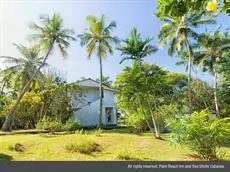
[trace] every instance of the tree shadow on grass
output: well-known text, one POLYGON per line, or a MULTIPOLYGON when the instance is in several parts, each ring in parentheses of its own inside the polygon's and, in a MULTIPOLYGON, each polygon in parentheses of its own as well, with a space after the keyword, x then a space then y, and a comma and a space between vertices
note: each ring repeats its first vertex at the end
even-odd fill
POLYGON ((0 160, 12 160, 14 158, 10 155, 0 153, 0 160))

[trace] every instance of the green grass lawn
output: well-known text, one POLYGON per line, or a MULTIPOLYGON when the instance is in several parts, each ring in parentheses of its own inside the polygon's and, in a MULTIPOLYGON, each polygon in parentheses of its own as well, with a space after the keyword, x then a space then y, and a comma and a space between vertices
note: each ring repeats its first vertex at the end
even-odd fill
MULTIPOLYGON (((171 145, 168 140, 168 135, 163 135, 164 140, 157 140, 152 137, 150 133, 146 133, 142 135, 138 135, 130 133, 123 129, 115 129, 113 130, 106 130, 101 133, 95 134, 95 131, 89 131, 85 134, 66 134, 62 133, 54 134, 26 134, 8 135, 0 136, 0 160, 6 159, 19 160, 100 160, 120 160, 119 155, 126 155, 136 160, 167 160, 171 161, 176 160, 194 160, 188 155, 192 153, 185 148, 182 148, 178 146, 171 145), (75 152, 69 152, 65 149, 66 145, 74 141, 80 141, 83 137, 88 138, 96 142, 101 147, 101 151, 92 153, 93 154, 87 154, 75 152), (24 148, 24 152, 18 152, 14 150, 9 149, 9 147, 17 143, 22 144, 24 148)), ((222 148, 227 152, 225 160, 230 160, 230 148, 222 148)))

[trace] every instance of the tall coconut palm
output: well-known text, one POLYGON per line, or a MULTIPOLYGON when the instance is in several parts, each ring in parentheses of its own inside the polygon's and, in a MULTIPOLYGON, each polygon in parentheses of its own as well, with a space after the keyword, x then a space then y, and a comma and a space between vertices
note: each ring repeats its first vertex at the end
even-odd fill
MULTIPOLYGON (((21 90, 26 84, 30 79, 33 74, 42 63, 43 57, 41 57, 38 48, 33 46, 28 48, 20 44, 14 44, 16 47, 21 56, 22 57, 18 57, 2 56, 0 58, 4 61, 2 62, 11 65, 0 72, 4 77, 3 78, 4 83, 3 87, 10 83, 14 90, 21 90)), ((40 79, 40 81, 42 77, 42 73, 39 69, 37 76, 32 82, 34 83, 40 79)), ((46 62, 43 66, 47 65, 46 62)), ((5 87, 1 88, 4 89, 4 88, 5 87)))
POLYGON ((150 44, 153 38, 149 37, 145 39, 141 37, 141 35, 137 30, 136 28, 133 28, 128 38, 122 41, 125 43, 117 48, 120 52, 121 50, 121 55, 125 57, 120 61, 120 64, 124 62, 126 60, 130 60, 139 61, 140 63, 143 62, 143 59, 148 56, 156 52, 157 50, 158 49, 154 46, 150 44))
POLYGON ((81 44, 82 46, 86 46, 89 60, 92 57, 96 50, 97 55, 99 59, 100 71, 100 76, 99 97, 99 101, 100 99, 99 106, 99 118, 98 127, 100 128, 102 125, 102 100, 103 96, 102 83, 103 76, 102 71, 102 60, 106 58, 108 53, 112 54, 113 53, 113 49, 111 45, 112 44, 117 44, 120 40, 116 37, 112 37, 111 33, 116 27, 116 23, 117 22, 113 21, 107 25, 106 26, 104 14, 99 18, 91 15, 87 17, 87 21, 89 26, 84 33, 79 35, 80 41, 81 39, 81 44))
POLYGON ((3 73, 1 70, 0 72, 1 77, 0 80, 1 85, 0 92, 0 97, 4 94, 5 88, 7 88, 11 87, 12 83, 11 80, 11 74, 13 73, 3 73))
MULTIPOLYGON (((109 79, 111 78, 109 76, 105 77, 107 76, 102 76, 102 81, 103 85, 105 85, 109 87, 112 87, 113 83, 113 81, 109 79)), ((98 78, 95 80, 98 82, 100 82, 100 79, 98 78)))
POLYGON ((207 30, 203 35, 202 33, 199 39, 198 38, 198 42, 197 46, 198 48, 194 53, 194 57, 195 63, 202 67, 203 72, 204 71, 209 71, 213 76, 213 81, 214 99, 216 111, 216 115, 220 118, 220 112, 218 103, 217 90, 217 81, 218 77, 217 73, 218 63, 219 62, 224 59, 224 53, 228 51, 229 53, 230 51, 230 37, 227 32, 224 33, 219 30, 221 29, 217 29, 214 33, 211 32, 207 30))
POLYGON ((202 13, 192 12, 191 10, 183 16, 180 17, 168 16, 163 20, 167 23, 161 27, 159 35, 160 45, 163 46, 167 44, 168 43, 169 44, 168 53, 172 57, 176 52, 180 57, 182 53, 186 51, 188 55, 188 90, 189 110, 190 115, 192 112, 192 102, 190 85, 191 79, 191 66, 193 62, 192 51, 191 44, 192 40, 196 40, 198 38, 198 34, 193 29, 203 24, 207 24, 214 23, 216 22, 211 18, 203 18, 203 14, 202 13))
POLYGON ((31 76, 30 79, 21 91, 18 96, 16 102, 8 114, 4 123, 2 127, 2 130, 6 131, 10 131, 11 129, 11 125, 13 117, 21 99, 28 90, 32 82, 37 76, 41 68, 43 67, 52 51, 52 49, 53 51, 55 44, 60 51, 63 57, 67 57, 67 49, 70 45, 69 41, 74 40, 76 39, 72 36, 74 35, 74 31, 70 29, 64 28, 63 27, 63 20, 58 13, 55 13, 51 18, 48 16, 42 16, 40 17, 41 25, 34 23, 30 24, 30 28, 36 32, 30 37, 34 40, 38 42, 38 47, 40 47, 43 52, 45 52, 42 63, 41 64, 37 69, 31 76))

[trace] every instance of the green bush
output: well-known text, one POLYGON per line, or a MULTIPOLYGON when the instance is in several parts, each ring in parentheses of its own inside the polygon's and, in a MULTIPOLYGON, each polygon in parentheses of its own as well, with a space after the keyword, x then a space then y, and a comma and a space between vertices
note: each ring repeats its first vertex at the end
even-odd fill
POLYGON ((167 105, 164 105, 160 106, 154 111, 154 115, 158 124, 160 129, 161 129, 161 132, 165 132, 167 131, 166 124, 167 119, 172 118, 173 118, 177 115, 179 114, 183 114, 183 113, 188 111, 189 110, 185 107, 180 107, 176 104, 171 104, 167 105))
POLYGON ((100 147, 101 146, 92 140, 84 137, 83 137, 77 141, 73 141, 65 146, 65 149, 69 152, 77 152, 85 154, 90 154, 94 152, 97 152, 101 150, 100 147))
POLYGON ((36 129, 41 130, 47 130, 51 132, 58 131, 62 129, 62 124, 60 120, 55 120, 49 117, 45 116, 40 120, 39 120, 36 126, 36 129))
POLYGON ((85 130, 83 129, 79 129, 81 130, 76 130, 75 133, 76 134, 80 135, 87 134, 85 130))
POLYGON ((93 135, 94 134, 96 136, 101 137, 103 132, 103 129, 99 128, 98 130, 94 131, 93 135))
POLYGON ((140 133, 146 131, 148 127, 147 126, 145 119, 142 113, 138 112, 134 113, 133 113, 129 115, 128 114, 127 120, 127 124, 132 127, 131 130, 136 133, 140 133))
POLYGON ((66 121, 65 125, 61 128, 63 128, 63 130, 71 131, 75 131, 81 128, 80 123, 80 121, 76 119, 72 118, 70 118, 70 119, 66 121))
POLYGON ((135 160, 133 161, 138 160, 139 160, 139 159, 133 156, 131 151, 130 151, 126 149, 119 151, 116 155, 114 159, 123 160, 127 160, 125 161, 130 160, 135 160))
MULTIPOLYGON (((25 93, 25 94, 20 102, 18 107, 15 113, 15 117, 13 122, 14 126, 12 127, 17 128, 22 128, 24 129, 35 128, 36 124, 38 121, 40 117, 40 109, 42 105, 41 97, 36 93, 33 91, 25 93)), ((15 100, 11 100, 9 104, 5 105, 1 113, 5 115, 9 113, 15 103, 15 100)))
POLYGON ((217 118, 213 119, 209 119, 210 112, 208 110, 204 110, 200 112, 194 112, 191 116, 187 115, 183 116, 178 116, 174 119, 168 121, 168 125, 172 131, 171 138, 172 142, 181 144, 186 146, 195 152, 195 156, 207 160, 218 160, 222 158, 223 154, 221 155, 218 149, 223 145, 226 140, 225 138, 229 136, 230 130, 230 118, 219 119, 217 118))

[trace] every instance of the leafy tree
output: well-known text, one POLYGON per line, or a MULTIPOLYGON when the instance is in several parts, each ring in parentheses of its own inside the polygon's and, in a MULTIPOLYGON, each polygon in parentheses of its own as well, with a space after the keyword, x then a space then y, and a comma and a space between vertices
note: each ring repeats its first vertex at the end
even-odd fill
POLYGON ((230 46, 229 41, 230 43, 230 37, 227 32, 223 33, 219 29, 212 33, 207 30, 203 35, 202 33, 198 41, 198 50, 194 53, 195 63, 199 64, 202 67, 203 71, 209 71, 213 76, 213 83, 214 97, 216 110, 216 114, 220 117, 220 112, 218 103, 217 90, 217 78, 218 78, 217 74, 218 66, 218 62, 224 59, 224 54, 226 51, 230 51, 230 46))
MULTIPOLYGON (((25 129, 34 128, 40 117, 40 108, 42 105, 41 97, 36 93, 33 91, 26 93, 20 102, 15 114, 13 121, 13 127, 17 128, 21 128, 25 129)), ((15 102, 15 100, 14 99, 11 103, 4 107, 3 113, 1 114, 5 114, 8 113, 14 104, 15 102)))
POLYGON ((215 12, 214 14, 217 12, 223 12, 229 15, 230 13, 230 1, 228 0, 219 1, 217 0, 192 0, 194 1, 188 0, 158 0, 157 10, 156 16, 163 20, 165 16, 169 15, 177 17, 180 16, 182 16, 190 10, 190 9, 197 12, 203 11, 202 12, 210 13, 215 12), (218 6, 220 7, 221 10, 218 10, 218 6))
POLYGON ((178 105, 177 102, 173 102, 172 104, 165 104, 158 106, 158 107, 154 112, 155 116, 156 116, 159 127, 161 130, 166 131, 168 130, 166 126, 167 126, 167 121, 168 119, 172 119, 176 117, 179 114, 185 114, 187 111, 187 107, 183 106, 182 107, 179 103, 178 105))
POLYGON ((186 104, 186 100, 187 84, 187 76, 185 74, 177 73, 171 73, 171 72, 167 74, 167 79, 166 77, 167 83, 167 85, 171 87, 172 89, 172 94, 170 94, 170 97, 167 97, 167 104, 171 104, 173 102, 178 105, 181 105, 182 107, 186 104))
POLYGON ((2 127, 2 130, 6 131, 10 131, 11 129, 11 125, 14 114, 20 102, 20 101, 24 95, 28 90, 32 82, 37 76, 40 70, 44 65, 54 47, 56 45, 60 51, 63 57, 67 57, 67 53, 66 50, 70 45, 69 41, 74 40, 76 39, 72 36, 74 33, 74 31, 66 28, 63 28, 63 21, 59 14, 55 13, 51 18, 48 16, 42 16, 40 17, 41 23, 41 25, 34 23, 31 24, 30 27, 33 30, 37 32, 31 36, 33 40, 38 41, 38 45, 41 49, 42 51, 46 52, 43 58, 43 60, 41 64, 31 76, 30 79, 20 92, 14 105, 11 110, 8 114, 4 123, 2 127))
POLYGON ((163 46, 168 43, 169 43, 168 54, 171 56, 175 54, 177 52, 178 56, 181 57, 183 52, 187 53, 188 57, 187 62, 188 60, 188 83, 189 107, 190 115, 192 112, 192 101, 190 85, 191 79, 191 66, 193 62, 191 43, 192 39, 196 39, 198 38, 198 34, 193 29, 203 24, 205 24, 214 23, 213 19, 209 18, 203 18, 203 14, 198 12, 189 10, 188 12, 181 16, 177 17, 171 16, 169 15, 165 16, 164 20, 163 21, 167 23, 165 24, 161 27, 159 35, 160 45, 163 46))
MULTIPOLYGON (((117 102, 118 107, 122 110, 126 112, 130 117, 134 119, 138 116, 144 120, 148 127, 155 136, 156 138, 160 138, 160 132, 158 128, 157 120, 154 114, 154 110, 156 110, 159 105, 165 100, 168 95, 172 93, 172 89, 167 83, 166 77, 167 72, 162 70, 159 66, 153 65, 144 64, 140 66, 140 62, 136 61, 133 65, 132 68, 128 67, 125 68, 122 73, 118 75, 115 84, 115 88, 119 90, 119 92, 116 96, 117 102), (132 114, 136 114, 133 118, 132 114), (141 66, 141 71, 140 69, 141 66)), ((143 120, 130 120, 139 122, 137 121, 143 122, 143 120)))
POLYGON ((219 64, 218 67, 219 68, 218 73, 220 79, 219 86, 219 90, 218 88, 219 93, 218 95, 220 103, 221 109, 221 116, 223 117, 230 116, 230 105, 229 107, 230 101, 230 82, 229 84, 230 76, 230 52, 227 52, 222 55, 224 55, 223 58, 219 64))
POLYGON ((117 48, 120 52, 121 50, 121 55, 125 57, 120 61, 120 64, 126 60, 131 60, 143 62, 143 59, 148 56, 156 52, 157 50, 158 49, 149 43, 154 39, 149 37, 145 39, 141 37, 140 32, 139 34, 136 28, 133 28, 128 38, 122 41, 125 43, 117 48))
POLYGON ((224 0, 224 3, 222 7, 222 11, 229 15, 230 15, 230 1, 228 0, 224 0))
POLYGON ((208 83, 205 82, 199 79, 196 79, 191 82, 192 101, 192 103, 194 111, 200 111, 204 109, 209 109, 211 111, 215 111, 215 107, 213 101, 213 90, 208 83))
POLYGON ((71 103, 72 95, 76 94, 76 92, 81 90, 81 89, 77 84, 73 83, 60 83, 62 84, 52 85, 48 86, 50 87, 45 88, 39 92, 40 97, 41 95, 42 102, 44 102, 44 104, 40 107, 41 111, 40 110, 41 115, 49 116, 53 118, 54 119, 61 120, 59 121, 64 122, 69 119, 72 114, 72 105, 71 103))
POLYGON ((158 0, 157 10, 156 16, 163 20, 169 16, 177 17, 181 17, 188 13, 188 11, 192 10, 199 13, 200 11, 204 11, 207 5, 208 1, 209 0, 192 0, 194 1, 188 0, 158 0))
POLYGON ((81 40, 81 45, 87 47, 88 58, 91 58, 94 53, 96 52, 99 59, 100 69, 100 85, 99 90, 100 94, 99 101, 100 99, 99 106, 99 110, 100 108, 99 115, 99 120, 98 127, 100 128, 102 125, 102 102, 103 96, 102 98, 103 93, 102 86, 103 81, 102 64, 102 60, 105 59, 108 53, 112 54, 113 53, 113 49, 111 45, 112 44, 117 44, 120 40, 116 37, 112 37, 111 33, 116 27, 116 23, 117 22, 113 21, 107 25, 106 26, 105 20, 105 16, 103 15, 99 18, 91 15, 87 17, 87 21, 89 26, 87 30, 87 31, 82 34, 78 35, 81 40))

